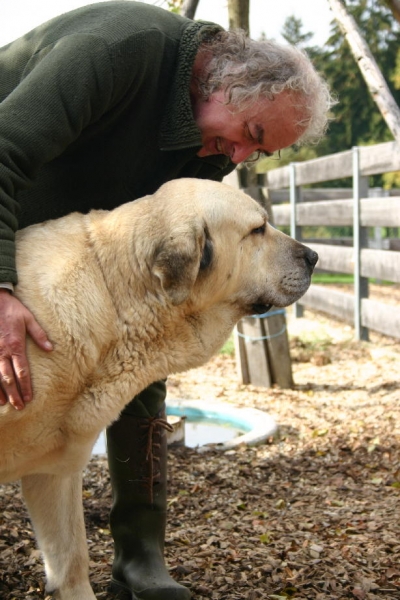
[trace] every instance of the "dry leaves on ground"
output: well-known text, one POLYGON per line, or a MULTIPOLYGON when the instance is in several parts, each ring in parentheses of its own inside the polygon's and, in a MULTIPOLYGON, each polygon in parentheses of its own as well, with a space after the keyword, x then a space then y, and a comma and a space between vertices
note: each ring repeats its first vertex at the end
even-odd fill
MULTIPOLYGON (((166 546, 166 555, 172 575, 191 588, 194 600, 246 600, 295 598, 310 600, 333 600, 337 599, 378 600, 400 599, 400 384, 398 374, 400 342, 373 335, 371 343, 355 343, 351 329, 322 317, 305 313, 307 317, 290 324, 295 389, 289 390, 256 388, 238 383, 234 359, 221 354, 203 368, 169 378, 169 394, 174 397, 215 399, 269 411, 279 423, 279 436, 256 448, 244 447, 224 453, 214 450, 204 453, 188 448, 175 448, 170 451, 169 525, 166 546)), ((44 597, 42 565, 17 484, 0 487, 0 598, 6 600, 38 600, 44 597)), ((105 457, 94 457, 86 470, 84 500, 91 560, 91 581, 99 599, 108 600, 107 588, 112 560, 112 542, 108 526, 110 490, 105 457)))

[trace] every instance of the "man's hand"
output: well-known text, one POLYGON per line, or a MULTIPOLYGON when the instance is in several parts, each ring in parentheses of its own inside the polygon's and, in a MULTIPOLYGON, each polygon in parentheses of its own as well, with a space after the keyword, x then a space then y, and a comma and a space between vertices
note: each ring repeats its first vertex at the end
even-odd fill
POLYGON ((29 366, 26 354, 26 335, 29 334, 35 343, 42 349, 48 351, 52 351, 52 346, 45 332, 39 325, 31 312, 14 296, 4 289, 0 289, 0 406, 8 402, 17 410, 23 409, 26 403, 32 401, 32 386, 29 366))

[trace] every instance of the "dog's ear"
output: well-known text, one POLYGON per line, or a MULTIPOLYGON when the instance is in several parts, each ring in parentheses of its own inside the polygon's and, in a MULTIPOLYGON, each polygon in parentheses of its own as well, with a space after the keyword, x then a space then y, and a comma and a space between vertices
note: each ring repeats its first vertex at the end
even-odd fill
POLYGON ((161 242, 155 251, 152 270, 153 274, 159 279, 162 288, 171 301, 173 305, 178 305, 184 302, 189 296, 191 290, 196 280, 200 268, 202 268, 203 252, 205 245, 205 233, 203 229, 194 226, 189 230, 182 228, 180 231, 172 233, 161 242))

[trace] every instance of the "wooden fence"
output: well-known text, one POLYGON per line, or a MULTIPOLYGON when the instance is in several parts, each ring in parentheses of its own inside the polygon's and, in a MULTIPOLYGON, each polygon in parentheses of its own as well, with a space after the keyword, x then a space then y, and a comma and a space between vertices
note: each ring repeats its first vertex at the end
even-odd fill
POLYGON ((347 151, 301 163, 295 163, 268 172, 264 190, 272 200, 282 201, 282 194, 289 192, 289 203, 273 204, 274 226, 290 226, 291 236, 304 241, 319 254, 318 267, 325 271, 354 275, 354 293, 350 294, 332 290, 324 286, 312 284, 308 292, 295 306, 295 316, 301 316, 303 307, 322 311, 354 325, 356 339, 368 339, 368 329, 400 339, 400 308, 368 299, 368 278, 374 278, 400 284, 400 255, 397 251, 384 249, 372 249, 368 247, 368 228, 391 227, 400 227, 400 195, 396 196, 374 192, 371 198, 368 186, 368 176, 400 170, 400 146, 395 141, 369 147, 357 147, 347 151), (310 243, 302 237, 303 226, 353 226, 353 247, 332 244, 310 243), (343 193, 338 193, 337 197, 331 200, 321 199, 317 191, 313 190, 314 197, 310 200, 310 191, 302 186, 345 178, 352 177, 352 199, 343 198, 343 193))

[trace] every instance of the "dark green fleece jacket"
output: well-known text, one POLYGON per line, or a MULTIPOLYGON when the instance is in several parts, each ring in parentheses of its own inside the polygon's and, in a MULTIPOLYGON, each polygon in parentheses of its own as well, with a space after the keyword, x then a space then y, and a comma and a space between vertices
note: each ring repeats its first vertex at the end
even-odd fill
POLYGON ((165 181, 182 177, 221 179, 235 167, 226 156, 214 156, 200 159, 195 155, 201 146, 200 133, 193 118, 189 93, 191 70, 200 40, 199 34, 205 30, 216 31, 221 28, 211 23, 195 22, 156 7, 137 2, 115 1, 91 5, 60 16, 35 29, 16 41, 0 49, 0 281, 16 282, 14 235, 18 228, 65 215, 73 211, 86 212, 95 208, 111 209, 120 204, 153 192, 165 181))

